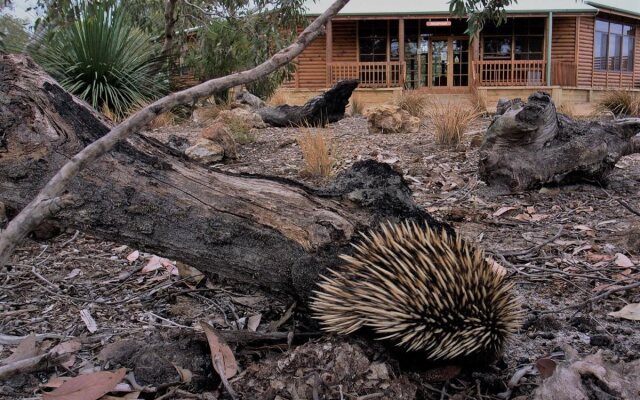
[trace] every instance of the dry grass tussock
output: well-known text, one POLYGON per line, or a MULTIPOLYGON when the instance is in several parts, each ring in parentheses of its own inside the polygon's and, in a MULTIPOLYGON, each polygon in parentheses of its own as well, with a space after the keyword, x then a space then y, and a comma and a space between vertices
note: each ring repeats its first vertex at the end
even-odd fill
POLYGON ((331 151, 328 136, 315 129, 307 128, 302 130, 302 133, 297 141, 302 151, 304 160, 304 168, 302 173, 308 176, 321 177, 326 177, 330 175, 333 167, 333 160, 331 156, 331 151))
POLYGON ((365 106, 362 100, 359 96, 358 96, 353 95, 350 100, 351 112, 352 117, 353 116, 360 115, 363 115, 365 106))
POLYGON ((279 90, 270 97, 267 103, 272 106, 277 106, 290 104, 291 100, 289 94, 281 90, 279 90))
POLYGON ((394 104, 406 111, 411 115, 415 117, 421 118, 425 116, 425 110, 430 104, 428 95, 417 90, 404 90, 401 95, 397 96, 394 100, 394 104))
POLYGON ((571 118, 575 119, 576 117, 576 112, 575 107, 570 103, 564 102, 557 106, 557 112, 564 114, 571 118))
POLYGON ((236 117, 232 115, 228 115, 223 121, 224 125, 228 128, 236 143, 243 145, 249 144, 255 142, 256 136, 253 131, 251 125, 240 117, 236 117))
POLYGON ((627 90, 615 90, 607 93, 603 99, 599 102, 598 107, 601 111, 611 111, 616 117, 623 116, 636 117, 640 116, 640 92, 635 92, 627 90))
POLYGON ((208 105, 199 107, 194 110, 193 109, 192 118, 196 123, 202 123, 208 121, 212 121, 217 118, 221 111, 228 109, 228 106, 216 105, 208 105))
POLYGON ((430 120, 434 130, 435 139, 438 144, 450 146, 455 146, 459 144, 465 131, 469 128, 470 124, 480 116, 480 113, 472 109, 466 104, 458 102, 454 103, 444 102, 431 102, 426 109, 426 115, 430 120))
POLYGON ((476 109, 478 113, 483 114, 487 114, 488 104, 488 100, 487 96, 486 91, 481 91, 476 87, 472 87, 471 92, 472 105, 476 109))

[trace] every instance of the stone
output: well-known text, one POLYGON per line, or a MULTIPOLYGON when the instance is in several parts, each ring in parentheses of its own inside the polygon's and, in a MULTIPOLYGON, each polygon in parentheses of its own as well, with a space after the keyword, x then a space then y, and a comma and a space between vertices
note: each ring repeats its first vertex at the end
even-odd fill
POLYGON ((380 133, 386 134, 391 133, 418 133, 421 122, 419 118, 411 116, 408 112, 395 105, 381 105, 383 106, 374 107, 368 110, 365 115, 368 121, 369 134, 380 133))
POLYGON ((241 104, 245 104, 250 106, 253 108, 261 108, 266 106, 266 104, 263 100, 249 92, 245 90, 242 90, 237 93, 235 97, 235 101, 241 104))
POLYGON ((261 117, 257 113, 247 110, 243 108, 233 108, 235 109, 221 111, 215 121, 221 123, 228 126, 239 123, 243 124, 249 128, 255 128, 259 129, 267 127, 261 117))
POLYGON ((229 129, 223 124, 219 122, 215 122, 201 131, 200 136, 201 139, 205 139, 221 146, 224 150, 224 159, 237 159, 237 145, 229 129))
POLYGON ((185 155, 190 159, 205 165, 207 165, 222 161, 224 157, 225 152, 222 146, 207 139, 201 139, 203 138, 197 140, 195 144, 185 150, 185 155))

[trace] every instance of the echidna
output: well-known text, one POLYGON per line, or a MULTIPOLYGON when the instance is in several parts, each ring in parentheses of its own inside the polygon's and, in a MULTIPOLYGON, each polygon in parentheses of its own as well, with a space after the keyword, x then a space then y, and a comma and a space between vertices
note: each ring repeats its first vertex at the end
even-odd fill
POLYGON ((485 259, 484 252, 463 241, 459 235, 452 236, 443 229, 438 231, 409 222, 385 226, 378 232, 371 231, 355 248, 354 256, 340 256, 346 262, 322 279, 312 298, 310 307, 325 331, 341 334, 350 334, 363 327, 369 327, 378 339, 387 340, 407 351, 422 351, 430 360, 443 360, 476 355, 499 355, 508 336, 517 330, 522 319, 520 305, 512 290, 513 285, 506 281, 504 272, 498 271, 485 259))

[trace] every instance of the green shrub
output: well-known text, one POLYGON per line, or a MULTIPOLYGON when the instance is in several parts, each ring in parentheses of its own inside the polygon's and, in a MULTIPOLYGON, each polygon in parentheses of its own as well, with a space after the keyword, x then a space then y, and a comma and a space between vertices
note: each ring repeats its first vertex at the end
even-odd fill
POLYGON ((58 29, 53 35, 44 35, 43 43, 33 55, 48 73, 58 80, 65 89, 88 102, 96 109, 109 109, 118 120, 124 118, 129 110, 140 104, 148 103, 163 94, 167 86, 167 79, 159 71, 159 45, 153 42, 151 36, 136 28, 128 16, 126 7, 119 2, 95 3, 82 2, 74 11, 75 19, 72 24, 51 28, 58 29))

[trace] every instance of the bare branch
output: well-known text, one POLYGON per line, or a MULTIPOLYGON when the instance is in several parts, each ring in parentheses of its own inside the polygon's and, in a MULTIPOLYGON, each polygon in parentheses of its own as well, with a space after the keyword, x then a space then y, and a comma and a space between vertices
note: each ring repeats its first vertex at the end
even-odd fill
POLYGON ((112 129, 109 133, 92 143, 68 161, 29 204, 14 218, 0 235, 0 265, 6 264, 16 245, 54 211, 50 203, 43 205, 45 201, 59 197, 69 183, 81 170, 112 149, 115 144, 143 128, 157 116, 179 105, 188 104, 226 89, 248 83, 267 75, 290 62, 296 57, 316 38, 323 32, 324 25, 329 21, 347 4, 349 0, 337 0, 321 15, 314 20, 298 37, 294 43, 277 53, 267 61, 252 69, 220 78, 213 79, 186 90, 170 94, 142 109, 112 129))

